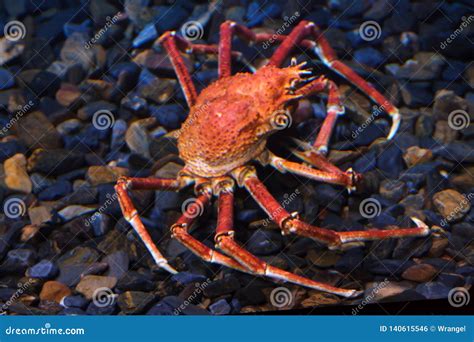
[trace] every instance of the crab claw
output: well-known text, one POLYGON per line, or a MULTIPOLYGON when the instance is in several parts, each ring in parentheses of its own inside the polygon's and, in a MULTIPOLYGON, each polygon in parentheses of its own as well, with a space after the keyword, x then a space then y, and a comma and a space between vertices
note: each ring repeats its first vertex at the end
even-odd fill
POLYGON ((415 217, 410 217, 412 221, 416 224, 418 228, 423 228, 425 231, 425 236, 430 234, 432 231, 426 223, 425 223, 421 220, 415 217))
POLYGON ((398 130, 401 122, 401 116, 397 108, 393 112, 389 113, 389 114, 392 119, 392 125, 390 129, 390 131, 387 137, 387 140, 391 140, 394 137, 398 130))

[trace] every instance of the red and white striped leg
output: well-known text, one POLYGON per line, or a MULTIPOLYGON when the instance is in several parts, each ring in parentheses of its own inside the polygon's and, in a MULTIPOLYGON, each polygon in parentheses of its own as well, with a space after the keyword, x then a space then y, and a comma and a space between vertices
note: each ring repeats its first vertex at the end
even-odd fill
POLYGON ((232 21, 228 20, 221 24, 220 29, 219 53, 218 62, 218 72, 219 78, 231 76, 231 62, 232 40, 234 34, 249 42, 256 42, 256 34, 252 31, 246 27, 238 24, 232 21))
POLYGON ((159 41, 167 51, 168 55, 177 75, 180 84, 182 88, 187 102, 189 107, 193 106, 196 100, 197 96, 197 92, 190 75, 188 71, 181 55, 180 54, 180 50, 178 46, 178 41, 180 42, 180 46, 183 47, 183 39, 179 39, 174 31, 166 31, 159 39, 159 41))
MULTIPOLYGON (((195 220, 196 218, 195 212, 193 206, 188 206, 185 212, 171 228, 172 236, 196 255, 205 261, 222 265, 244 272, 248 272, 245 268, 236 261, 208 247, 193 237, 188 233, 188 229, 195 220)), ((211 194, 207 192, 204 192, 196 198, 195 207, 204 208, 210 203, 211 194)))
POLYGON ((177 271, 172 267, 161 253, 149 234, 146 228, 142 222, 134 205, 132 202, 128 192, 129 189, 146 189, 179 190, 180 186, 180 182, 175 179, 143 178, 134 178, 122 177, 117 182, 115 188, 120 206, 124 217, 134 229, 152 256, 157 265, 171 273, 177 273, 177 271))
POLYGON ((344 247, 343 244, 363 241, 378 240, 388 238, 413 237, 421 237, 429 235, 431 231, 425 223, 418 219, 412 218, 418 227, 416 228, 401 228, 388 230, 372 229, 364 231, 338 232, 308 224, 298 219, 297 215, 288 213, 269 192, 262 182, 258 178, 254 169, 247 167, 234 171, 234 175, 239 181, 249 192, 255 200, 271 219, 280 226, 283 234, 287 234, 292 233, 314 239, 329 246, 329 248, 336 249, 344 247))
POLYGON ((283 62, 289 55, 293 48, 308 36, 313 37, 315 41, 314 51, 319 56, 325 65, 339 74, 357 87, 374 101, 378 105, 390 115, 392 119, 392 125, 387 138, 391 139, 396 133, 400 124, 401 117, 398 109, 387 99, 371 85, 346 65, 339 60, 329 43, 315 23, 303 20, 295 28, 281 43, 270 60, 269 65, 281 66, 283 62))
POLYGON ((317 290, 331 293, 348 298, 357 296, 362 292, 351 289, 343 289, 309 279, 270 265, 249 252, 240 246, 234 239, 233 222, 232 223, 233 213, 233 205, 234 201, 232 192, 227 190, 219 192, 218 207, 218 222, 215 239, 217 248, 221 250, 226 254, 236 260, 252 274, 263 276, 296 284, 317 290))
POLYGON ((298 95, 307 96, 324 91, 327 87, 328 92, 327 114, 319 133, 313 145, 316 150, 321 154, 326 155, 328 151, 328 145, 338 116, 344 114, 345 112, 338 87, 334 82, 328 80, 323 77, 317 79, 312 81, 301 88, 297 92, 298 95))
POLYGON ((337 185, 341 185, 345 187, 350 191, 355 190, 356 184, 360 179, 360 175, 354 172, 350 169, 345 172, 339 170, 335 171, 327 171, 317 170, 299 163, 289 161, 279 157, 268 151, 268 163, 279 171, 283 173, 289 172, 314 180, 337 185))

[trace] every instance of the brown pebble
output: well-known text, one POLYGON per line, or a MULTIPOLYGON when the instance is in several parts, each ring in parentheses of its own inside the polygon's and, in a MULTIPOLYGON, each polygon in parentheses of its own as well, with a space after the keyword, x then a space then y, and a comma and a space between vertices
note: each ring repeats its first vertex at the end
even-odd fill
POLYGON ((433 157, 433 154, 431 150, 427 149, 420 148, 417 146, 412 146, 407 149, 407 150, 403 156, 403 158, 408 167, 410 167, 430 161, 433 157))
POLYGON ((72 292, 67 286, 60 282, 54 281, 46 281, 43 286, 40 295, 40 299, 43 301, 53 301, 58 303, 66 296, 70 295, 72 292))
POLYGON ((402 278, 408 280, 422 283, 423 282, 427 282, 433 279, 433 278, 438 272, 436 268, 429 264, 419 264, 410 267, 405 270, 402 274, 402 278))
POLYGON ((436 193, 433 197, 433 203, 436 208, 441 215, 449 222, 455 221, 460 219, 466 215, 469 211, 471 207, 470 201, 466 197, 460 193, 452 189, 448 189, 436 193))

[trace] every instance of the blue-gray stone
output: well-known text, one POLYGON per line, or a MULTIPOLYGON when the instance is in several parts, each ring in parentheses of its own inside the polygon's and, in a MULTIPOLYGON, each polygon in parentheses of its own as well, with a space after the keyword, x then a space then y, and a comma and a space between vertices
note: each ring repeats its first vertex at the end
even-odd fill
POLYGON ((219 300, 209 306, 209 308, 210 312, 214 315, 225 315, 230 313, 232 308, 231 307, 224 298, 219 300))

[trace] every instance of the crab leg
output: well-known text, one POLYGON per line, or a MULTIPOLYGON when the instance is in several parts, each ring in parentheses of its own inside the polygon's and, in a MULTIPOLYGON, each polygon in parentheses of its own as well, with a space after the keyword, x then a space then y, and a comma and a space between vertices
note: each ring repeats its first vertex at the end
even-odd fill
POLYGON ((295 28, 281 43, 270 60, 269 65, 281 66, 286 57, 288 56, 292 49, 302 41, 305 36, 312 36, 315 40, 314 51, 321 59, 326 66, 336 72, 356 86, 368 96, 392 117, 392 126, 388 135, 388 139, 392 139, 399 127, 401 117, 398 109, 372 86, 346 65, 339 60, 334 51, 318 27, 312 22, 302 20, 295 28))
MULTIPOLYGON (((283 40, 285 36, 263 33, 256 33, 248 28, 233 21, 228 20, 221 24, 220 29, 219 54, 218 65, 218 70, 219 78, 225 77, 231 75, 231 57, 232 39, 235 34, 245 41, 252 43, 260 43, 275 40, 283 40)), ((307 40, 302 40, 298 44, 305 48, 314 48, 314 42, 307 40)))
POLYGON ((350 168, 347 172, 337 171, 339 172, 317 170, 299 163, 289 161, 285 159, 276 156, 272 153, 268 151, 269 164, 282 173, 289 172, 314 180, 337 185, 342 185, 352 190, 355 186, 359 178, 359 175, 354 173, 350 168))
POLYGON ((338 232, 308 224, 298 219, 296 214, 291 214, 287 212, 269 192, 262 182, 258 178, 254 170, 250 168, 245 168, 237 171, 236 176, 239 180, 239 184, 243 184, 255 200, 274 222, 280 226, 283 234, 293 233, 302 236, 308 237, 325 244, 332 249, 344 247, 343 244, 362 241, 378 240, 387 238, 402 237, 420 237, 430 235, 430 230, 428 226, 420 220, 416 218, 412 218, 418 228, 402 228, 387 230, 374 229, 362 231, 338 232))
MULTIPOLYGON (((188 233, 188 229, 196 219, 196 216, 194 212, 192 206, 188 206, 186 210, 176 223, 171 227, 172 237, 176 239, 196 255, 205 261, 222 265, 245 272, 248 271, 236 261, 210 248, 194 238, 188 233)), ((206 207, 210 201, 210 193, 204 192, 196 198, 195 205, 202 208, 206 207)))
POLYGON ((338 116, 344 114, 345 112, 342 102, 339 90, 336 84, 323 78, 318 78, 301 88, 297 93, 306 96, 310 95, 313 93, 321 91, 321 88, 327 86, 328 90, 327 114, 319 133, 313 145, 316 150, 321 154, 326 155, 328 151, 328 144, 334 128, 338 116))
POLYGON ((301 141, 297 139, 293 139, 298 145, 304 149, 304 151, 300 151, 295 148, 290 148, 291 153, 309 164, 314 166, 321 170, 328 172, 335 173, 343 174, 344 172, 339 168, 335 165, 330 162, 326 157, 317 152, 313 151, 313 146, 305 142, 301 141))
POLYGON ((263 261, 240 246, 234 239, 233 222, 232 223, 233 213, 233 204, 234 200, 232 191, 226 191, 219 192, 218 205, 218 221, 215 238, 216 246, 226 254, 236 260, 253 274, 285 281, 304 286, 314 289, 339 295, 345 297, 355 297, 361 293, 355 290, 338 288, 330 285, 318 282, 272 266, 263 261))
MULTIPOLYGON (((192 82, 191 77, 187 69, 179 50, 177 42, 176 33, 173 31, 168 31, 163 34, 159 39, 159 41, 167 51, 172 64, 174 68, 184 93, 187 103, 190 108, 195 103, 197 96, 197 92, 193 83, 192 82)), ((182 40, 180 40, 181 44, 182 47, 182 40)))
POLYGON ((146 247, 149 251, 157 265, 162 268, 173 274, 178 272, 171 266, 170 266, 153 241, 141 220, 135 207, 131 200, 128 191, 130 189, 161 189, 178 190, 180 187, 179 181, 175 179, 134 178, 121 177, 117 182, 115 188, 120 206, 125 219, 129 222, 141 239, 146 247))

